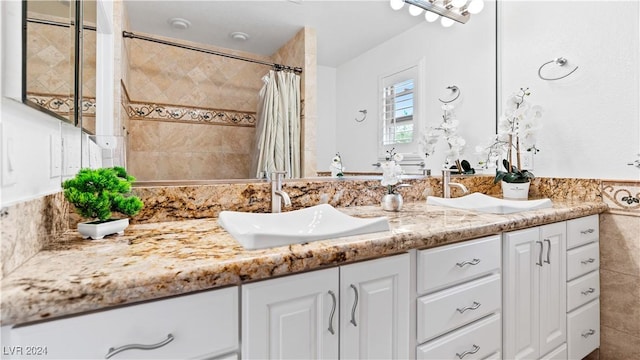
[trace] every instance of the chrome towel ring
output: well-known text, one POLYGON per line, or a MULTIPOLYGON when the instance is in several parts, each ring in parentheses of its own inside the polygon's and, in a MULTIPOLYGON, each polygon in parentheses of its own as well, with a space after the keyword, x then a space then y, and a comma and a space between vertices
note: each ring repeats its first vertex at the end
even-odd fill
POLYGON ((453 85, 451 86, 447 86, 449 87, 445 88, 451 91, 451 95, 453 98, 449 100, 444 100, 440 98, 438 100, 444 104, 450 103, 458 99, 461 94, 461 92, 459 88, 457 86, 453 85))
POLYGON ((543 80, 550 80, 548 81, 562 79, 570 75, 578 69, 578 66, 577 66, 569 72, 563 76, 558 77, 554 78, 548 78, 543 76, 541 72, 542 72, 543 67, 544 67, 549 64, 554 63, 561 67, 567 64, 568 60, 567 59, 563 57, 559 57, 559 58, 554 59, 545 63, 541 65, 538 71, 538 76, 543 80))

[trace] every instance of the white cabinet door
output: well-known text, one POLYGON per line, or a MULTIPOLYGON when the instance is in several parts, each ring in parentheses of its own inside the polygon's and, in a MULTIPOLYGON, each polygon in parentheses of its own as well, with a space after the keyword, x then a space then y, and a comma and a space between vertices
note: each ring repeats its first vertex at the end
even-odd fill
POLYGON ((242 286, 242 358, 248 359, 338 359, 339 332, 338 313, 339 292, 338 285, 339 272, 338 267, 252 283, 242 286))
POLYGON ((539 241, 539 228, 532 228, 504 234, 503 293, 503 350, 505 359, 536 359, 540 356, 539 349, 539 316, 538 295, 539 281, 540 253, 543 243, 539 241))
POLYGON ((542 266, 538 266, 540 273, 539 295, 540 313, 540 356, 544 355, 557 348, 566 341, 566 268, 565 264, 566 254, 566 223, 563 222, 540 226, 540 239, 543 243, 542 260, 542 266))
POLYGON ((409 357, 410 344, 409 337, 409 277, 410 265, 409 253, 340 267, 340 293, 341 297, 340 316, 340 357, 344 359, 369 359, 373 358, 388 359, 405 359, 409 357))

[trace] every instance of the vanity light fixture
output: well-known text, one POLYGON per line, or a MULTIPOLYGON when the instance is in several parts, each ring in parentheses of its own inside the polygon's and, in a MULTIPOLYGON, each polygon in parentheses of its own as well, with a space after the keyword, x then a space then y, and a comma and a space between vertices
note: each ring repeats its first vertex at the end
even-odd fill
POLYGON ((185 19, 181 18, 172 18, 168 20, 168 22, 173 29, 180 30, 185 30, 191 27, 191 22, 185 19))
POLYGON ((476 14, 482 11, 484 7, 484 0, 390 0, 390 5, 393 10, 398 10, 402 8, 406 2, 409 6, 409 11, 411 15, 416 16, 421 14, 423 10, 426 10, 425 16, 425 20, 429 22, 434 22, 440 17, 442 17, 441 22, 442 26, 446 27, 450 27, 454 22, 465 23, 469 20, 471 14, 476 14))

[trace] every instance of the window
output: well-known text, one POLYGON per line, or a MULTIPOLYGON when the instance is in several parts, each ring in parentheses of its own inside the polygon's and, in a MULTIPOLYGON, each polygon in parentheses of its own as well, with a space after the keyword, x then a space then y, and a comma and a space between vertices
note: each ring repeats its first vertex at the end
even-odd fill
POLYGON ((420 159, 418 145, 420 126, 420 109, 421 105, 420 96, 420 75, 424 66, 424 59, 415 64, 379 77, 380 111, 379 144, 378 157, 383 160, 386 151, 394 148, 408 160, 420 159))
POLYGON ((393 84, 383 89, 383 118, 384 124, 383 141, 384 145, 404 144, 413 142, 413 133, 414 125, 413 121, 414 105, 414 79, 407 80, 393 84))

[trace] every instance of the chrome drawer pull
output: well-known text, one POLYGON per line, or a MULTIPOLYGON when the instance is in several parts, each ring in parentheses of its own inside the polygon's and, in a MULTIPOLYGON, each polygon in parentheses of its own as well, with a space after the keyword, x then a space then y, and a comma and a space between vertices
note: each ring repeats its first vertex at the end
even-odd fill
POLYGON ((540 246, 539 256, 538 263, 537 261, 536 265, 543 266, 542 261, 542 254, 544 246, 542 241, 536 241, 540 246))
POLYGON ((589 289, 581 292, 583 296, 584 294, 585 296, 591 294, 595 292, 595 289, 591 287, 589 289))
POLYGON ((587 338, 590 336, 595 334, 597 332, 593 329, 589 329, 589 330, 581 334, 582 337, 587 338))
POLYGON ((543 241, 548 243, 547 257, 545 261, 545 263, 550 264, 550 259, 551 241, 548 239, 543 239, 545 240, 543 241))
POLYGON ((328 331, 334 336, 335 332, 333 328, 333 319, 335 312, 337 304, 336 296, 335 295, 333 291, 329 290, 328 292, 331 296, 333 301, 332 309, 330 313, 328 331))
POLYGON ((471 261, 465 261, 456 263, 457 266, 459 267, 463 267, 466 265, 471 265, 473 266, 478 264, 482 261, 479 259, 475 258, 471 261))
POLYGON ((462 359, 464 357, 469 354, 474 354, 480 350, 480 347, 474 344, 472 350, 466 351, 460 354, 458 353, 456 353, 456 357, 457 355, 459 359, 462 359))
POLYGON ((467 306, 463 308, 457 308, 456 310, 461 314, 468 310, 473 310, 477 309, 482 305, 479 303, 474 301, 472 305, 473 306, 467 306))
POLYGON ((174 340, 174 336, 172 334, 168 334, 166 339, 158 343, 149 345, 139 344, 130 344, 122 346, 117 348, 112 348, 114 347, 109 348, 108 352, 105 356, 105 359, 108 359, 117 354, 121 352, 134 349, 145 350, 152 350, 160 348, 168 344, 174 340))
POLYGON ((580 233, 584 235, 593 233, 596 231, 592 228, 588 228, 590 229, 580 231, 580 233))
POLYGON ((595 262, 595 259, 593 258, 588 258, 590 259, 583 260, 580 262, 584 265, 595 262))
POLYGON ((355 326, 357 326, 357 324, 355 318, 355 312, 357 307, 358 301, 358 291, 356 287, 352 284, 349 286, 354 290, 355 296, 351 314, 351 318, 350 323, 351 323, 355 326))

